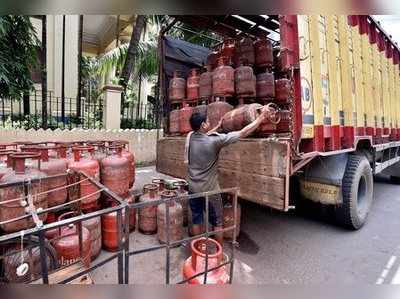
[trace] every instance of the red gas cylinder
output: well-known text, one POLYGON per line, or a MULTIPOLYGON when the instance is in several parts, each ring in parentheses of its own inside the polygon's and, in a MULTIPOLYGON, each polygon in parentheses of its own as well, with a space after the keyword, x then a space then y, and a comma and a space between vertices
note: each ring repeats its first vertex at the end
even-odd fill
MULTIPOLYGON (((170 200, 170 201, 164 204, 158 205, 157 210, 157 237, 160 243, 167 243, 167 220, 166 216, 167 210, 167 204, 169 211, 169 240, 172 242, 180 240, 183 238, 183 213, 182 206, 174 200, 170 200)), ((171 191, 163 191, 161 194, 161 198, 167 199, 167 198, 171 199, 177 196, 179 194, 175 191, 169 190, 171 191)))
POLYGON ((229 104, 224 101, 215 101, 217 102, 210 103, 207 108, 207 115, 210 126, 210 128, 215 128, 218 124, 225 114, 232 110, 233 110, 233 106, 229 104))
POLYGON ((275 80, 275 95, 276 101, 283 103, 287 103, 289 100, 290 89, 291 87, 290 82, 288 79, 284 78, 280 79, 275 80))
POLYGON ((17 152, 16 150, 5 149, 1 149, 3 150, 0 150, 0 181, 2 177, 11 171, 12 171, 12 159, 8 157, 10 155, 17 152))
POLYGON ((0 150, 16 150, 17 148, 17 144, 13 142, 8 142, 6 143, 0 143, 0 150))
POLYGON ((255 65, 258 67, 270 67, 272 66, 274 61, 273 56, 273 49, 271 41, 264 37, 259 39, 254 43, 255 57, 255 65))
POLYGON ((57 217, 55 212, 49 212, 45 223, 47 224, 51 223, 56 222, 58 217, 57 217))
MULTIPOLYGON (((97 160, 92 158, 91 151, 93 151, 93 147, 85 146, 80 146, 76 147, 73 147, 74 160, 69 163, 69 169, 76 171, 82 171, 93 178, 99 181, 100 175, 100 169, 99 164, 97 160), (90 155, 83 156, 84 153, 88 154, 90 155)), ((87 180, 80 183, 80 196, 86 198, 81 201, 81 206, 82 210, 89 210, 97 208, 97 202, 100 197, 100 193, 94 193, 98 191, 98 188, 89 181, 87 180), (96 194, 89 195, 93 193, 96 194)), ((83 180, 86 178, 82 175, 80 179, 83 180)))
POLYGON ((235 71, 235 90, 238 97, 254 97, 256 94, 256 76, 254 75, 252 67, 248 66, 246 61, 242 60, 241 62, 241 66, 238 67, 235 71))
MULTIPOLYGON (((28 199, 26 199, 23 185, 18 185, 0 189, 0 222, 9 220, 26 215, 26 208, 28 205, 28 199)), ((13 171, 8 172, 1 178, 0 183, 7 183, 29 181, 33 179, 40 179, 46 176, 40 169, 40 167, 25 167, 25 159, 40 159, 40 153, 22 152, 24 153, 15 153, 8 156, 12 159, 13 167, 13 171)), ((29 195, 31 193, 34 206, 35 206, 38 211, 48 208, 47 195, 42 193, 47 191, 47 184, 45 184, 39 180, 40 181, 31 182, 29 195)), ((1 229, 7 233, 29 228, 35 225, 31 216, 24 219, 0 225, 1 229)), ((48 213, 43 213, 39 215, 40 220, 45 221, 48 213)))
MULTIPOLYGON (((103 247, 105 250, 113 252, 118 250, 119 246, 118 229, 118 218, 117 220, 118 215, 117 211, 115 211, 101 216, 102 238, 102 243, 103 247)), ((124 218, 124 213, 122 213, 121 218, 122 223, 124 222, 125 216, 124 218)))
POLYGON ((129 189, 130 162, 127 158, 122 156, 123 144, 116 144, 114 145, 109 145, 107 148, 107 156, 101 160, 100 165, 100 171, 101 183, 120 196, 125 197, 128 195, 129 189))
MULTIPOLYGON (((176 192, 177 190, 179 196, 184 196, 188 195, 188 193, 187 189, 188 183, 184 181, 178 181, 173 183, 174 188, 176 188, 176 192)), ((180 203, 182 207, 183 219, 183 226, 187 226, 188 224, 188 217, 189 203, 187 198, 182 198, 184 199, 180 200, 180 203)))
MULTIPOLYGON (((157 205, 150 205, 139 209, 139 214, 138 212, 139 220, 138 218, 139 231, 145 234, 155 234, 157 231, 157 205)), ((153 184, 146 184, 143 188, 143 194, 144 195, 140 196, 139 202, 145 202, 154 201, 160 199, 157 191, 158 189, 157 185, 153 184)))
POLYGON ((253 42, 252 38, 248 37, 245 37, 240 40, 239 45, 239 61, 247 61, 248 64, 252 66, 255 64, 255 54, 253 42))
POLYGON ((70 151, 72 147, 72 143, 70 142, 63 142, 57 141, 56 143, 55 141, 55 146, 59 147, 58 148, 58 157, 67 161, 68 163, 68 160, 72 157, 69 157, 69 151, 70 151))
POLYGON ((124 147, 122 151, 122 156, 127 158, 128 159, 130 163, 129 178, 129 188, 133 188, 132 187, 135 181, 135 159, 133 151, 130 151, 129 148, 129 142, 125 140, 118 140, 110 143, 110 144, 114 145, 115 144, 120 144, 124 145, 124 147))
POLYGON ((276 47, 273 49, 274 61, 274 68, 276 72, 283 72, 282 65, 282 58, 280 50, 280 47, 276 47))
POLYGON ((166 190, 166 182, 165 180, 160 178, 157 178, 152 180, 152 184, 155 184, 157 186, 157 190, 158 196, 161 196, 161 193, 166 190))
POLYGON ((218 58, 218 67, 214 71, 212 77, 213 95, 215 96, 226 97, 231 96, 235 93, 234 78, 234 70, 231 66, 226 66, 224 62, 224 57, 218 58))
POLYGON ((14 142, 17 146, 17 148, 18 150, 21 146, 33 144, 33 142, 29 141, 16 141, 14 142))
POLYGON ((211 97, 213 93, 212 84, 212 75, 213 77, 212 69, 210 65, 207 65, 204 67, 205 71, 200 75, 199 84, 199 97, 207 99, 211 97))
POLYGON ((235 55, 236 50, 235 45, 235 39, 231 38, 226 38, 223 42, 220 56, 223 57, 225 57, 228 65, 233 65, 234 59, 233 59, 235 55))
POLYGON ((200 113, 202 114, 207 113, 207 105, 203 104, 202 104, 200 105, 199 105, 193 108, 193 113, 200 113))
MULTIPOLYGON (((129 228, 130 232, 134 231, 136 226, 136 209, 132 208, 129 208, 129 228)), ((125 199, 127 203, 132 204, 136 201, 135 200, 134 196, 130 195, 128 195, 125 199)))
POLYGON ((206 62, 207 62, 207 65, 210 65, 212 70, 213 69, 217 66, 217 61, 219 57, 219 51, 216 47, 216 49, 214 49, 208 54, 206 62))
MULTIPOLYGON (((49 150, 57 150, 59 147, 51 146, 39 146, 38 148, 41 153, 41 170, 48 176, 52 176, 62 174, 66 174, 68 166, 66 160, 58 158, 53 159, 49 159, 49 150)), ((65 203, 67 200, 67 187, 66 189, 67 181, 67 177, 66 176, 47 180, 48 189, 53 191, 48 193, 48 206, 51 207, 59 205, 65 203)))
POLYGON ((179 135, 180 131, 179 124, 179 109, 175 110, 172 110, 169 115, 169 131, 170 135, 179 135))
POLYGON ((40 148, 38 148, 38 146, 34 144, 26 144, 28 145, 23 145, 19 146, 20 151, 23 152, 33 152, 41 154, 40 153, 40 148))
POLYGON ((277 127, 281 120, 280 118, 279 109, 274 103, 270 103, 263 107, 268 107, 268 108, 270 112, 267 118, 265 118, 257 130, 257 135, 263 137, 267 137, 277 131, 277 127))
MULTIPOLYGON (((41 265, 40 246, 31 242, 23 241, 22 248, 20 240, 10 246, 5 246, 1 249, 4 249, 2 260, 3 267, 2 278, 5 278, 8 283, 28 283, 41 277, 42 270, 41 269, 41 265), (17 269, 22 263, 27 263, 29 266, 28 271, 24 275, 20 276, 17 273, 17 269)), ((50 273, 57 267, 56 258, 57 254, 52 246, 46 242, 45 244, 46 248, 45 252, 47 261, 47 266, 50 273)), ((4 283, 3 279, 2 283, 4 283)))
MULTIPOLYGON (((72 223, 65 226, 59 227, 59 237, 53 241, 54 247, 57 252, 59 259, 60 264, 64 266, 70 265, 80 259, 81 259, 85 266, 89 268, 90 262, 90 249, 91 243, 90 234, 87 228, 82 225, 82 252, 80 252, 79 229, 78 224, 72 223)), ((58 220, 60 221, 64 219, 72 217, 76 215, 75 212, 68 212, 61 215, 58 220)))
POLYGON ((289 110, 280 110, 278 113, 280 120, 278 124, 277 125, 277 132, 279 133, 283 133, 290 132, 290 128, 291 114, 289 110))
POLYGON ((259 112, 262 108, 262 105, 256 103, 250 104, 242 105, 235 109, 225 114, 222 120, 222 128, 224 132, 236 131, 240 130, 252 122, 259 116, 259 112))
POLYGON ((93 158, 94 158, 100 163, 102 159, 106 157, 106 153, 105 142, 103 141, 89 141, 91 142, 87 142, 87 145, 91 147, 93 147, 93 158))
POLYGON ((266 72, 264 73, 258 74, 256 77, 256 94, 257 98, 264 99, 273 99, 275 96, 275 85, 274 74, 271 72, 266 72))
POLYGON ((193 130, 192 129, 190 123, 190 118, 193 112, 193 108, 188 105, 189 104, 184 104, 184 106, 183 108, 179 110, 179 126, 180 134, 183 135, 184 135, 188 133, 193 130))
MULTIPOLYGON (((184 262, 183 269, 183 279, 189 279, 197 274, 205 271, 206 252, 208 252, 208 269, 214 268, 221 264, 224 260, 224 255, 222 250, 222 246, 216 241, 212 239, 200 238, 192 241, 191 246, 192 255, 184 262)), ((225 265, 215 270, 208 272, 206 284, 227 284, 229 281, 229 275, 225 265)), ((204 284, 204 275, 201 275, 188 281, 189 284, 204 284)))
POLYGON ((191 71, 187 79, 187 100, 197 100, 199 97, 199 85, 200 77, 198 73, 198 69, 191 69, 191 71))
POLYGON ((90 239, 91 243, 90 248, 90 253, 91 261, 92 261, 98 257, 101 251, 102 243, 101 221, 101 217, 96 217, 88 219, 82 222, 82 225, 89 231, 90 235, 90 239))
POLYGON ((169 85, 169 99, 173 101, 180 101, 184 99, 186 94, 186 80, 180 77, 179 71, 175 71, 173 74, 173 78, 170 80, 169 85))

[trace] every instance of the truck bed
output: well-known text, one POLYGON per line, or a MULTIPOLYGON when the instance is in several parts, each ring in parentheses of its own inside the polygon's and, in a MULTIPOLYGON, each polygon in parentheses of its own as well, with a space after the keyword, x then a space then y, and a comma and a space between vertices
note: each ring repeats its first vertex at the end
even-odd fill
MULTIPOLYGON (((272 139, 261 139, 249 138, 240 140, 240 141, 225 148, 221 151, 218 165, 220 186, 223 188, 235 187, 239 187, 239 196, 244 199, 266 206, 281 210, 287 209, 287 203, 285 203, 285 177, 287 166, 287 147, 286 143, 276 141, 272 139)), ((187 168, 184 162, 184 153, 185 137, 167 137, 158 141, 157 154, 157 162, 156 166, 158 172, 180 178, 185 179, 187 175, 187 168)))

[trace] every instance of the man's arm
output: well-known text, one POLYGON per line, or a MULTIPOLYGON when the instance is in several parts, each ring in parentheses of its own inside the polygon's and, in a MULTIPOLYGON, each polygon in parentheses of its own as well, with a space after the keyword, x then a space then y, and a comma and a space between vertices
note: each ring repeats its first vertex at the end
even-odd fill
MULTIPOLYGON (((221 134, 217 136, 215 136, 215 143, 216 141, 218 147, 221 148, 228 145, 238 141, 240 138, 244 138, 248 136, 254 132, 271 112, 268 107, 264 107, 262 110, 261 114, 257 117, 257 119, 239 131, 236 131, 225 134, 221 134)), ((219 127, 222 121, 221 121, 217 127, 207 133, 208 135, 211 134, 211 131, 216 131, 219 127)))

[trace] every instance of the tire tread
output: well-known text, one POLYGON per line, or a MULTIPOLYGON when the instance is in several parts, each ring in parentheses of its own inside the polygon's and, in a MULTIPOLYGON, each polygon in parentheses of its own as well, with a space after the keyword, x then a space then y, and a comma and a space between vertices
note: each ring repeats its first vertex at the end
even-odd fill
POLYGON ((354 200, 352 192, 352 188, 354 181, 355 176, 359 170, 360 165, 365 158, 360 156, 353 155, 349 155, 348 161, 346 166, 346 170, 342 182, 342 188, 343 202, 340 206, 336 208, 336 217, 339 223, 348 228, 355 230, 359 229, 363 225, 363 221, 362 221, 353 213, 356 209, 357 200, 354 200))

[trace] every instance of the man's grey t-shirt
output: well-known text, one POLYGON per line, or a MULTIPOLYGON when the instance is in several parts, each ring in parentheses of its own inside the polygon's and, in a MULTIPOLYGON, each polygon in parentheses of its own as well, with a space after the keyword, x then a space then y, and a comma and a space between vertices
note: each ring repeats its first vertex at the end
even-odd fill
POLYGON ((220 134, 216 133, 209 135, 197 132, 195 132, 190 136, 188 155, 188 175, 189 191, 193 193, 212 191, 219 189, 217 169, 218 165, 218 159, 220 150, 224 147, 239 140, 240 136, 240 132, 233 132, 226 134, 220 134))

